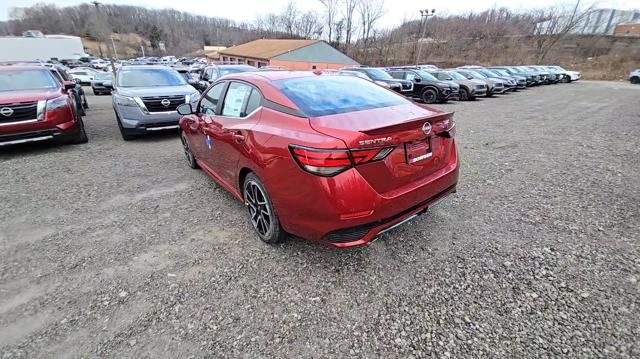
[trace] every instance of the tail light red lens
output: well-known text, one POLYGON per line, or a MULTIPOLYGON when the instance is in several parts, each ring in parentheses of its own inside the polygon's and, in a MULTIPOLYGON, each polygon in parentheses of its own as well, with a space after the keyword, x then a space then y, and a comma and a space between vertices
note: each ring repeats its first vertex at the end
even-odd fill
POLYGON ((306 171, 316 175, 329 177, 334 176, 354 166, 385 159, 392 151, 394 147, 389 147, 370 149, 357 150, 339 149, 333 149, 329 150, 290 145, 290 150, 294 158, 301 168, 306 171))

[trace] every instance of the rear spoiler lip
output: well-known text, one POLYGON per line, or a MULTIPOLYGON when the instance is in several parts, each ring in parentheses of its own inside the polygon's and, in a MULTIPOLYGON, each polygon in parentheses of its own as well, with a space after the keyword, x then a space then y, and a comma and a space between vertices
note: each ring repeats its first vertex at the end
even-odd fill
POLYGON ((426 116, 386 126, 368 129, 358 131, 367 135, 378 135, 390 132, 391 131, 397 131, 406 130, 414 126, 418 123, 423 123, 428 122, 432 123, 448 118, 452 118, 454 113, 452 112, 442 112, 430 116, 426 116))

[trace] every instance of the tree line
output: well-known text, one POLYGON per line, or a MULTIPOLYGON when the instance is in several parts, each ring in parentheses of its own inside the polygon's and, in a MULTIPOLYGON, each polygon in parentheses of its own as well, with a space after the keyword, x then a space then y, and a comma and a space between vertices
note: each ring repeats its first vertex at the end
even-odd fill
MULTIPOLYGON (((320 11, 303 11, 297 7, 295 1, 290 1, 280 12, 258 15, 252 22, 238 22, 225 18, 202 16, 169 9, 150 9, 134 6, 103 4, 98 5, 86 4, 64 7, 48 4, 42 4, 14 10, 10 17, 10 22, 0 25, 0 33, 17 35, 27 30, 40 30, 45 33, 60 33, 84 36, 99 41, 108 41, 112 33, 124 34, 135 33, 147 40, 158 55, 160 43, 164 43, 167 53, 180 55, 189 53, 206 45, 232 46, 260 38, 280 38, 323 39, 362 63, 380 64, 401 62, 408 63, 423 60, 414 58, 417 46, 424 41, 447 45, 453 54, 461 49, 460 41, 466 39, 481 40, 536 35, 535 49, 537 61, 542 61, 561 38, 570 32, 584 17, 590 9, 581 7, 579 0, 569 7, 556 6, 552 8, 517 12, 504 8, 495 8, 480 12, 445 16, 436 16, 423 23, 416 10, 416 18, 407 20, 392 28, 384 28, 379 25, 385 11, 385 0, 317 0, 320 11), (536 25, 543 21, 547 24, 545 28, 536 25), (553 29, 552 34, 545 34, 543 30, 553 29)), ((489 43, 486 52, 499 55, 500 48, 489 43)))

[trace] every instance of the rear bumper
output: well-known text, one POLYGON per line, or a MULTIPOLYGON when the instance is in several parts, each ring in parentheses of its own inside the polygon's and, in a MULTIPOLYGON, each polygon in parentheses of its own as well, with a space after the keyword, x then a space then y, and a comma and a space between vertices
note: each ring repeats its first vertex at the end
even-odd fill
POLYGON ((408 183, 404 186, 383 193, 376 191, 356 167, 333 177, 322 177, 314 176, 300 170, 293 160, 285 160, 277 166, 283 170, 277 172, 271 171, 263 173, 265 184, 269 190, 283 227, 287 232, 302 238, 319 241, 334 247, 350 247, 364 244, 371 241, 384 231, 413 216, 421 213, 441 199, 456 191, 456 185, 458 181, 459 165, 455 140, 451 139, 444 152, 437 156, 446 164, 426 176, 408 183))
POLYGON ((356 246, 368 243, 376 239, 381 235, 425 213, 430 207, 435 205, 456 191, 456 183, 450 187, 439 193, 421 202, 417 205, 387 218, 378 221, 355 227, 337 230, 329 233, 322 238, 322 241, 330 245, 341 248, 356 246))

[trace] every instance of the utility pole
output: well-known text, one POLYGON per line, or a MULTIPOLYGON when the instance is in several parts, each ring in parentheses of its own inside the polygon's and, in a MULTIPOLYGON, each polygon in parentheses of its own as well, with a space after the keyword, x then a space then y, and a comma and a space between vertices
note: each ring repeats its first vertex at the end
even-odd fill
POLYGON ((421 16, 420 20, 421 28, 421 34, 417 41, 418 46, 416 58, 416 65, 419 65, 422 47, 421 39, 423 39, 425 35, 426 29, 426 24, 429 17, 434 16, 435 12, 435 9, 431 9, 431 12, 427 9, 421 10, 423 9, 419 10, 421 16))

